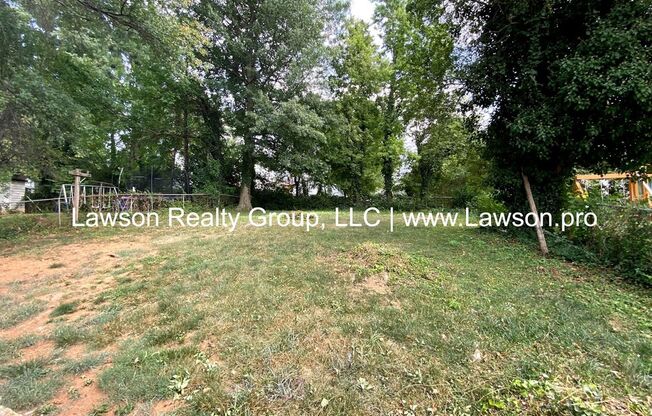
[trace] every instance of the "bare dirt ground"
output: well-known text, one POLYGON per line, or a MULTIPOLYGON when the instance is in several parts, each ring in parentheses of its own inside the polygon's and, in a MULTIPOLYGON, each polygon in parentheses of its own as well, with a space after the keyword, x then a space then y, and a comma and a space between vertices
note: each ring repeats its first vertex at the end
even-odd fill
MULTIPOLYGON (((105 241, 78 242, 49 245, 42 249, 18 253, 9 253, 0 256, 0 296, 10 299, 12 303, 32 302, 41 306, 41 311, 14 326, 0 330, 0 339, 9 342, 28 335, 37 335, 38 340, 34 345, 20 350, 19 358, 11 363, 18 364, 59 353, 51 337, 54 328, 50 315, 55 308, 65 302, 77 304, 75 311, 62 318, 69 322, 87 318, 96 313, 93 301, 101 293, 115 285, 116 271, 123 263, 123 255, 128 252, 130 261, 154 252, 157 247, 151 236, 142 235, 136 238, 122 239, 109 239, 105 241)), ((105 368, 111 365, 112 345, 100 351, 109 356, 103 364, 88 371, 72 376, 67 376, 60 390, 50 402, 56 407, 58 415, 86 415, 105 402, 106 396, 98 387, 97 376, 105 368)), ((85 356, 87 349, 79 344, 67 348, 63 353, 66 359, 79 360, 85 356)), ((155 409, 168 409, 168 402, 153 406, 154 414, 162 413, 155 409)), ((36 409, 24 414, 37 414, 36 409)))

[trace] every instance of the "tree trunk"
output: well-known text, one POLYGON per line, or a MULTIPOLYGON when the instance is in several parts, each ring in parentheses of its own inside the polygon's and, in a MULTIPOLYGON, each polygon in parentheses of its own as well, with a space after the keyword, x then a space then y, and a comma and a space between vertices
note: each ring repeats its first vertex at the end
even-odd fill
POLYGON ((383 162, 383 166, 384 190, 385 197, 389 200, 393 200, 393 162, 390 157, 386 156, 383 162))
MULTIPOLYGON (((432 170, 425 162, 424 158, 420 157, 417 162, 417 169, 419 173, 419 190, 418 194, 420 202, 423 202, 427 195, 430 185, 432 177, 432 170)), ((417 154, 422 157, 422 149, 425 138, 421 136, 417 136, 415 139, 415 143, 417 150, 417 154)))
POLYGON ((252 209, 251 198, 251 190, 253 183, 255 169, 254 154, 253 156, 254 148, 254 137, 250 134, 246 134, 244 142, 241 172, 240 196, 237 209, 241 211, 248 211, 252 209))
POLYGON ((170 172, 170 192, 173 193, 174 191, 174 174, 176 166, 176 158, 177 150, 175 147, 172 151, 171 157, 170 172))
MULTIPOLYGON (((391 81, 384 121, 383 143, 384 151, 382 171, 384 182, 384 191, 385 197, 390 201, 393 197, 393 181, 394 165, 391 153, 391 146, 392 132, 395 119, 395 115, 394 80, 391 81)), ((393 64, 395 59, 393 56, 393 64)))
POLYGON ((420 179, 419 190, 419 200, 424 201, 427 197, 428 191, 430 187, 432 176, 432 172, 429 166, 424 163, 423 164, 423 160, 419 160, 418 164, 420 165, 418 167, 420 179))
POLYGON ((117 152, 116 133, 111 133, 110 136, 110 164, 111 174, 113 175, 114 171, 116 168, 117 156, 117 152))
MULTIPOLYGON (((111 177, 112 184, 114 181, 114 175, 117 168, 117 152, 116 133, 110 133, 110 164, 109 168, 111 177)), ((117 186, 120 187, 119 180, 117 186)))
POLYGON ((240 188, 239 202, 237 210, 242 211, 249 211, 252 209, 251 198, 251 194, 250 189, 247 183, 243 181, 240 188))
POLYGON ((527 175, 526 176, 522 170, 522 177, 527 197, 531 212, 536 216, 537 220, 535 226, 537 236, 540 248, 542 254, 547 255, 548 253, 547 243, 546 242, 544 233, 539 220, 539 217, 527 175))
POLYGON ((189 137, 188 116, 188 112, 187 108, 184 108, 183 113, 183 136, 184 158, 184 191, 187 195, 191 193, 190 177, 190 168, 189 164, 190 160, 189 149, 189 137))
POLYGON ((310 196, 309 195, 309 188, 307 180, 304 177, 301 182, 302 182, 303 195, 306 197, 310 196))
MULTIPOLYGON (((251 191, 254 185, 255 165, 254 153, 255 149, 255 134, 251 132, 251 123, 247 121, 247 127, 244 134, 244 141, 241 171, 241 183, 239 203, 237 209, 243 211, 248 211, 252 209, 251 198, 251 191)), ((254 112, 254 90, 248 89, 253 87, 257 84, 256 73, 254 62, 250 62, 244 69, 247 80, 248 90, 245 97, 245 109, 244 116, 246 121, 247 113, 254 112)))

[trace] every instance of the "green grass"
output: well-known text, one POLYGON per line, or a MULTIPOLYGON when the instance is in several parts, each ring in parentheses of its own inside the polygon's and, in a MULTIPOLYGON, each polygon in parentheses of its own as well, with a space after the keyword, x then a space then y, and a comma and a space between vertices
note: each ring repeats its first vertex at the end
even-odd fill
POLYGON ((61 386, 61 381, 60 377, 49 369, 46 360, 40 359, 36 359, 19 364, 0 366, 0 378, 6 380, 0 387, 0 396, 2 405, 6 406, 13 409, 26 409, 40 404, 51 398, 61 386))
POLYGON ((70 325, 61 325, 54 329, 52 337, 57 347, 65 347, 70 346, 76 344, 80 342, 86 337, 86 333, 84 329, 80 328, 70 325))
POLYGON ((6 329, 17 325, 25 321, 43 310, 43 306, 36 302, 31 301, 23 302, 17 302, 16 300, 6 297, 2 297, 0 300, 0 308, 3 312, 0 316, 0 329, 6 329))
POLYGON ((160 399, 173 396, 174 391, 169 386, 171 377, 183 371, 185 365, 191 366, 197 352, 194 347, 185 347, 166 349, 153 349, 144 347, 140 345, 134 345, 127 348, 114 359, 112 367, 103 372, 100 378, 100 386, 109 393, 110 397, 117 403, 122 402, 145 401, 160 399))
POLYGON ((22 349, 35 345, 39 338, 35 335, 25 335, 18 338, 9 340, 4 339, 0 339, 0 364, 10 360, 18 358, 22 349))
POLYGON ((0 222, 0 240, 11 241, 22 240, 28 235, 36 235, 48 232, 58 224, 58 217, 54 214, 40 214, 38 215, 10 215, 4 216, 0 222))
POLYGON ((70 374, 78 375, 86 372, 100 365, 106 361, 108 355, 101 353, 89 355, 66 363, 62 366, 63 373, 70 374))
MULTIPOLYGON (((116 274, 115 284, 89 300, 94 313, 75 325, 53 326, 53 340, 62 348, 79 342, 100 350, 110 346, 118 351, 99 377, 99 387, 107 394, 109 406, 129 409, 157 400, 177 398, 177 415, 238 414, 531 414, 648 414, 652 395, 652 301, 650 290, 625 283, 608 270, 581 266, 538 255, 535 246, 494 233, 464 228, 398 228, 391 234, 386 227, 338 229, 330 226, 307 233, 296 229, 240 227, 233 235, 218 229, 140 230, 157 244, 156 251, 139 261, 124 255, 122 267, 129 277, 116 274), (181 237, 161 244, 160 240, 172 232, 181 237)), ((90 358, 63 365, 63 373, 72 374, 99 365, 90 358)), ((87 230, 77 238, 101 240, 111 233, 87 230)), ((321 213, 330 224, 333 217, 321 213)), ((33 380, 48 380, 45 374, 33 380)))
POLYGON ((76 309, 77 305, 77 302, 70 302, 68 303, 64 303, 57 306, 50 314, 50 318, 58 317, 64 315, 73 313, 76 309))

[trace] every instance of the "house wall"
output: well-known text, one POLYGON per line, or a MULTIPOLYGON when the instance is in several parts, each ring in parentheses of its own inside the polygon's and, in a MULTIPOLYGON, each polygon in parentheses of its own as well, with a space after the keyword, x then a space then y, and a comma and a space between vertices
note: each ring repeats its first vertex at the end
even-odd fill
POLYGON ((25 196, 25 181, 15 181, 13 180, 7 183, 0 184, 0 212, 14 211, 25 212, 25 204, 22 202, 25 196))

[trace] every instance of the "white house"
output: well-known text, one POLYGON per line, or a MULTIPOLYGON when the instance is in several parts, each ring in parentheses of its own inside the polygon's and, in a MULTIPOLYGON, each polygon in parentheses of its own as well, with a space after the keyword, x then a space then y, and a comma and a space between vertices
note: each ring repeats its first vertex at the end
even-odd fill
POLYGON ((9 182, 0 183, 0 213, 11 211, 25 212, 25 207, 24 200, 25 196, 26 184, 28 182, 28 178, 22 175, 13 175, 9 182))

